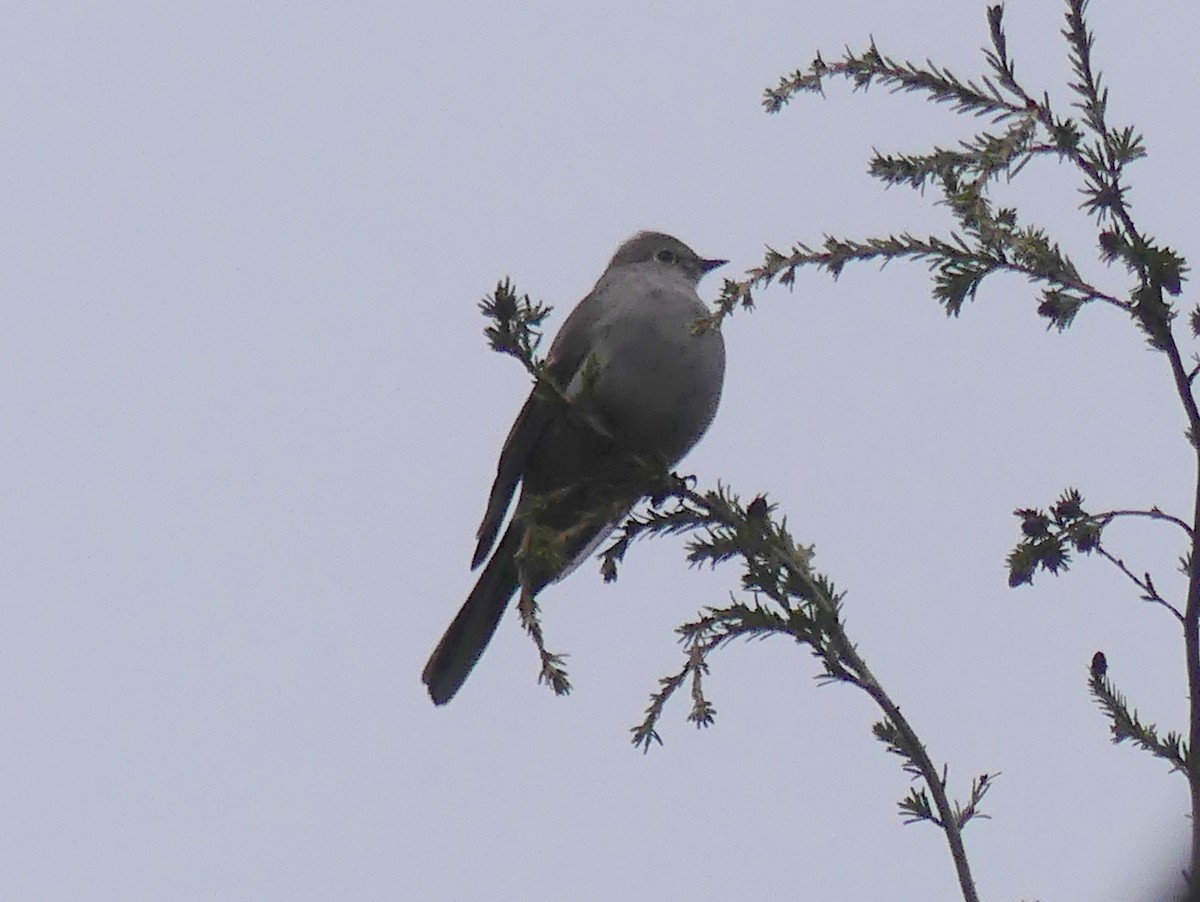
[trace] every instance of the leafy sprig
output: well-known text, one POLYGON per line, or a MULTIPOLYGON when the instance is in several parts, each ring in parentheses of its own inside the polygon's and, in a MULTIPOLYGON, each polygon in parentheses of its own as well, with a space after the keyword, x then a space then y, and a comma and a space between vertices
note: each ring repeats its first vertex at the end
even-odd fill
POLYGON ((799 267, 814 266, 837 277, 849 262, 905 260, 925 261, 934 273, 934 297, 950 315, 958 315, 986 278, 998 272, 1017 272, 1040 286, 1037 312, 1052 328, 1065 329, 1084 306, 1096 300, 1122 309, 1136 321, 1155 349, 1171 350, 1170 325, 1175 313, 1162 296, 1179 294, 1188 268, 1180 254, 1147 238, 1134 223, 1129 206, 1126 167, 1145 156, 1144 139, 1130 126, 1112 126, 1107 122, 1108 94, 1091 62, 1093 36, 1085 23, 1086 0, 1069 0, 1064 33, 1075 79, 1069 84, 1078 116, 1058 114, 1047 92, 1032 92, 1021 83, 1008 48, 1001 5, 988 8, 990 46, 983 49, 987 72, 967 80, 936 64, 900 61, 882 52, 873 40, 863 53, 848 51, 831 63, 818 54, 808 68, 793 72, 764 94, 764 107, 778 113, 798 93, 823 93, 828 82, 838 77, 863 90, 877 84, 894 91, 918 93, 957 112, 988 119, 994 128, 952 147, 937 147, 923 154, 874 152, 867 171, 886 184, 936 190, 958 225, 946 235, 919 238, 908 233, 858 239, 826 236, 820 247, 796 242, 786 254, 768 246, 762 264, 747 271, 747 279, 726 281, 714 320, 730 314, 738 307, 753 307, 755 292, 776 282, 791 287, 799 267), (1082 175, 1082 208, 1097 221, 1101 258, 1120 261, 1138 281, 1124 298, 1087 278, 1040 226, 1027 220, 1016 207, 994 208, 988 194, 994 182, 1014 180, 1031 161, 1048 155, 1071 162, 1082 175))
POLYGON ((1171 731, 1160 738, 1155 724, 1144 724, 1135 710, 1131 708, 1125 696, 1117 690, 1108 672, 1108 663, 1103 653, 1097 652, 1089 669, 1089 689, 1094 699, 1110 720, 1112 741, 1116 745, 1128 741, 1169 763, 1172 769, 1192 776, 1196 772, 1191 763, 1187 744, 1179 733, 1171 731))
POLYGON ((923 782, 898 803, 906 823, 925 820, 945 831, 966 898, 976 898, 960 831, 972 817, 982 816, 978 806, 992 781, 986 777, 974 781, 966 806, 952 801, 947 794, 946 767, 937 768, 906 716, 877 679, 849 637, 842 616, 843 596, 830 579, 813 568, 814 548, 796 542, 774 505, 762 494, 745 504, 726 486, 700 494, 676 476, 660 482, 651 509, 628 517, 603 554, 605 577, 611 579, 634 540, 690 532, 686 555, 693 566, 714 566, 735 560, 741 567, 741 589, 748 597, 731 599, 728 604, 703 608, 698 617, 676 628, 684 648, 684 663, 679 670, 661 679, 641 722, 631 730, 634 744, 645 750, 662 739, 656 728, 669 698, 686 685, 691 689, 691 707, 686 718, 700 727, 712 725, 717 710, 703 691, 712 653, 734 640, 783 636, 807 648, 819 663, 818 682, 849 684, 867 693, 884 714, 873 728, 874 735, 903 760, 903 770, 923 782))

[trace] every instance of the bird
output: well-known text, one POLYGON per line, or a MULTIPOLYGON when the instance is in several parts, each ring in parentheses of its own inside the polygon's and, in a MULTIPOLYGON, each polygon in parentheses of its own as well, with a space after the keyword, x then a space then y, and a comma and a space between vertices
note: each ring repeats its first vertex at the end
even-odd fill
POLYGON ((725 346, 718 326, 698 324, 709 313, 696 291, 702 276, 729 261, 703 258, 680 240, 662 232, 640 231, 620 245, 595 285, 566 318, 548 352, 543 373, 575 410, 573 414, 535 385, 504 441, 472 560, 472 570, 487 560, 478 580, 428 660, 421 677, 435 705, 445 705, 459 691, 489 643, 511 599, 520 587, 534 596, 551 583, 563 578, 588 557, 645 492, 645 463, 672 469, 707 431, 717 411, 724 382, 725 346), (538 528, 557 537, 563 554, 545 558, 521 555, 538 528), (496 542, 519 483, 520 492, 513 517, 496 542))

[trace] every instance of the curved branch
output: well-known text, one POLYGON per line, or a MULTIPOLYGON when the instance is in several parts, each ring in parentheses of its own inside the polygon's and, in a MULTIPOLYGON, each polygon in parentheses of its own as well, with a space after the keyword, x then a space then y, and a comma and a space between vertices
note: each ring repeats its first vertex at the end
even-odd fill
MULTIPOLYGON (((712 708, 704 697, 699 682, 707 670, 706 655, 735 638, 782 633, 809 647, 822 663, 825 678, 848 683, 862 689, 884 713, 884 724, 876 724, 875 734, 906 761, 904 770, 923 779, 932 798, 933 810, 923 803, 911 819, 931 821, 942 829, 948 842, 964 900, 977 902, 978 897, 962 838, 962 829, 973 817, 983 817, 976 808, 991 779, 982 777, 973 784, 971 802, 964 808, 954 805, 946 793, 946 775, 938 770, 910 722, 876 678, 847 635, 841 622, 838 597, 825 579, 810 569, 811 552, 791 540, 783 521, 773 522, 766 499, 758 498, 744 508, 727 490, 703 494, 688 487, 685 481, 673 475, 664 482, 661 497, 672 497, 680 507, 629 518, 605 555, 611 565, 624 554, 631 540, 648 535, 707 529, 707 537, 694 539, 688 552, 691 563, 715 563, 737 556, 744 562, 743 587, 774 602, 778 609, 755 602, 752 606, 736 602, 723 609, 710 609, 701 619, 678 628, 688 648, 688 660, 680 671, 659 681, 661 689, 652 696, 644 721, 632 730, 634 743, 645 750, 659 737, 654 727, 667 699, 692 677, 692 721, 703 727, 711 721, 712 708)), ((914 811, 902 802, 901 811, 914 811)))
POLYGON ((1117 519, 1124 518, 1146 518, 1166 522, 1179 527, 1191 538, 1193 537, 1193 528, 1185 521, 1178 517, 1166 513, 1156 506, 1146 510, 1114 510, 1092 515, 1092 519, 1099 521, 1102 527, 1117 519))

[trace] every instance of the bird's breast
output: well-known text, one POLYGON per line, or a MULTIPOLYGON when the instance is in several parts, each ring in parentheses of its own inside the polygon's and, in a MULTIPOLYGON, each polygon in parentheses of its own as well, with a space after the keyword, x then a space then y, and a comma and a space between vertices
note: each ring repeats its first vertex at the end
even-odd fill
POLYGON ((690 297, 667 296, 652 298, 617 321, 605 323, 594 349, 596 357, 595 398, 624 444, 640 453, 658 455, 673 465, 690 449, 710 425, 719 403, 723 382, 725 354, 722 335, 715 329, 696 331, 696 321, 708 312, 692 292, 690 297))

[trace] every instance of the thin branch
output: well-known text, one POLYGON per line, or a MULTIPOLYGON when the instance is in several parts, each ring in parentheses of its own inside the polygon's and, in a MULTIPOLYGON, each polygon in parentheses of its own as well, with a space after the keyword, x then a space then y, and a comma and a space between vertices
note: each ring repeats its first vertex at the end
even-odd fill
POLYGON ((1166 522, 1177 526, 1186 533, 1190 539, 1193 535, 1193 529, 1187 522, 1178 517, 1166 513, 1156 506, 1146 510, 1114 510, 1092 515, 1091 519, 1098 521, 1102 527, 1117 519, 1124 518, 1146 518, 1166 522))
POLYGON ((704 322, 715 325, 740 307, 751 308, 755 291, 769 286, 776 281, 790 288, 800 267, 812 266, 826 271, 837 278, 848 263, 878 260, 884 265, 895 259, 928 261, 931 269, 954 264, 977 267, 977 282, 987 275, 996 272, 1009 272, 1024 276, 1032 282, 1058 286, 1078 293, 1080 304, 1095 300, 1129 313, 1132 309, 1131 303, 1101 289, 1081 278, 1060 272, 1051 274, 1006 256, 971 251, 959 236, 951 235, 949 240, 935 236, 921 238, 906 233, 887 237, 858 240, 827 237, 821 251, 798 242, 787 255, 768 247, 763 264, 748 269, 744 280, 726 279, 714 311, 704 322))
POLYGON ((710 724, 715 711, 703 694, 702 679, 708 670, 707 655, 734 639, 784 634, 809 647, 823 667, 822 679, 856 685, 870 696, 883 713, 883 722, 875 725, 874 734, 905 760, 904 770, 921 778, 926 789, 913 791, 899 805, 907 820, 929 820, 945 832, 965 899, 975 902, 977 896, 961 836, 963 826, 975 816, 988 781, 972 783, 972 799, 964 808, 947 797, 945 771, 939 772, 910 722, 876 678, 847 635, 840 617, 840 598, 825 578, 811 570, 812 551, 796 544, 787 531, 785 522, 771 519, 772 506, 761 495, 744 507, 726 488, 701 494, 676 477, 665 479, 653 510, 628 517, 605 552, 605 574, 612 573, 634 539, 689 530, 703 530, 688 544, 691 564, 718 563, 737 556, 743 563, 742 588, 756 594, 753 604, 734 601, 723 609, 708 609, 699 619, 678 628, 689 653, 681 670, 661 679, 642 722, 632 730, 634 742, 645 750, 660 738, 655 727, 669 697, 691 680, 692 709, 687 718, 701 727, 710 724))
POLYGON ((550 652, 546 649, 543 632, 538 614, 539 609, 534 594, 526 587, 522 587, 518 600, 518 612, 522 626, 533 640, 540 659, 539 683, 547 683, 558 696, 570 694, 571 686, 564 664, 564 655, 550 652))
MULTIPOLYGON (((978 902, 978 897, 962 837, 961 828, 969 818, 961 818, 945 793, 945 779, 939 775, 922 742, 899 708, 893 701, 843 634, 839 633, 837 637, 841 646, 839 650, 859 676, 858 684, 876 703, 904 737, 907 751, 913 758, 933 798, 938 814, 938 821, 942 827, 948 843, 964 897, 967 902, 978 902)), ((970 813, 975 814, 973 802, 970 813)))
POLYGON ((1150 575, 1147 571, 1143 577, 1139 577, 1130 570, 1123 560, 1114 556, 1101 545, 1097 544, 1094 551, 1115 566, 1137 586, 1142 592, 1141 600, 1148 602, 1159 604, 1171 612, 1181 624, 1185 623, 1184 614, 1174 605, 1160 596, 1155 587, 1150 575))

